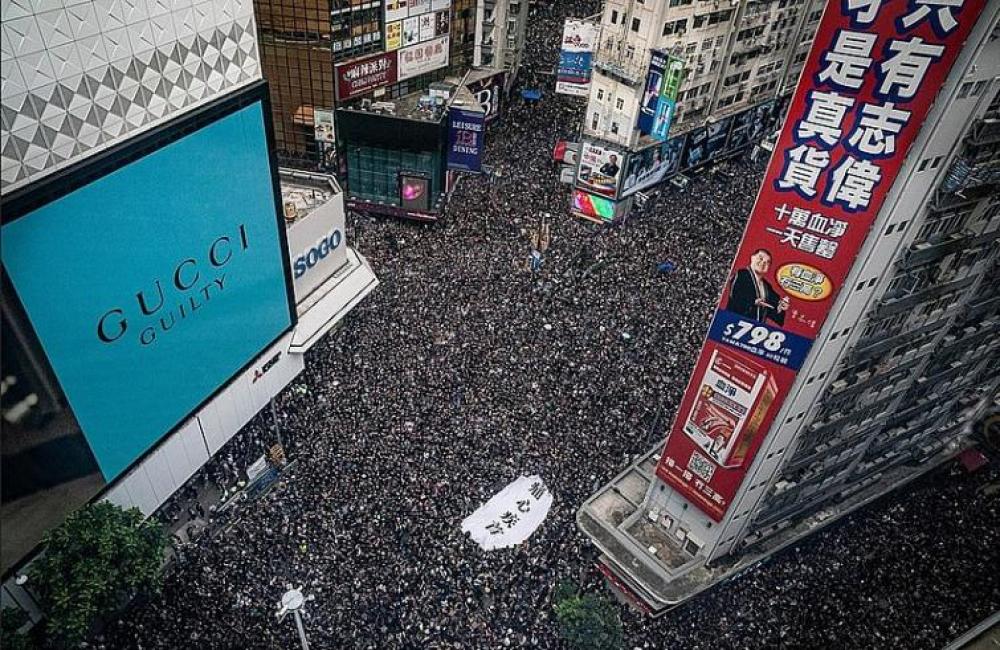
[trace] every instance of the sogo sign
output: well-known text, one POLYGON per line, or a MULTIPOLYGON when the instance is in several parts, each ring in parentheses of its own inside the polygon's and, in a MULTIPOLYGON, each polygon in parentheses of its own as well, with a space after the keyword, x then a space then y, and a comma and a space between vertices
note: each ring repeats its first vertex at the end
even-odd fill
POLYGON ((293 274, 295 279, 298 280, 322 260, 326 259, 328 255, 339 247, 342 242, 343 237, 342 232, 338 229, 334 229, 322 238, 312 246, 303 251, 293 262, 293 274))
POLYGON ((296 302, 300 302, 322 284, 347 262, 344 210, 342 199, 335 197, 292 225, 288 232, 288 247, 293 276, 296 302))

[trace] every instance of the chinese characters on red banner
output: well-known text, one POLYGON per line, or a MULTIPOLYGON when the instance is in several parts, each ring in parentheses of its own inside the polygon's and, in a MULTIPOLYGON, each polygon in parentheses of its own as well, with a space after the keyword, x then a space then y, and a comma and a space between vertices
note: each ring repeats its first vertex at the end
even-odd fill
POLYGON ((659 476, 716 521, 723 519, 811 347, 938 92, 984 6, 984 0, 830 0, 824 14, 702 350, 678 410, 657 470, 659 476))

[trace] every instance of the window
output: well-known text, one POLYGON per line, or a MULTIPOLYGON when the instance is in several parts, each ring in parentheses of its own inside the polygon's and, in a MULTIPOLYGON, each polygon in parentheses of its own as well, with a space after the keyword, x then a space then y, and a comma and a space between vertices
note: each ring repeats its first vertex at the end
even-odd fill
POLYGON ((618 20, 618 14, 617 10, 612 10, 611 15, 611 23, 613 24, 617 24, 618 20))
POLYGON ((931 159, 927 158, 921 161, 918 167, 917 171, 918 173, 923 172, 927 169, 929 162, 930 164, 930 160, 931 159))
POLYGON ((603 88, 599 88, 597 91, 597 100, 599 101, 603 101, 605 92, 603 88))
POLYGON ((624 109, 624 99, 622 98, 617 98, 616 103, 616 109, 620 111, 624 109))
POLYGON ((613 121, 611 124, 611 133, 616 134, 620 133, 619 132, 619 126, 617 122, 613 121))
POLYGON ((641 22, 639 18, 637 18, 633 17, 631 26, 631 30, 634 32, 639 32, 641 26, 641 22))
POLYGON ((592 130, 598 130, 599 118, 600 114, 598 112, 594 112, 592 116, 591 127, 592 130))
POLYGON ((687 18, 681 19, 664 23, 663 30, 661 35, 665 36, 677 33, 682 33, 686 31, 688 20, 687 18))

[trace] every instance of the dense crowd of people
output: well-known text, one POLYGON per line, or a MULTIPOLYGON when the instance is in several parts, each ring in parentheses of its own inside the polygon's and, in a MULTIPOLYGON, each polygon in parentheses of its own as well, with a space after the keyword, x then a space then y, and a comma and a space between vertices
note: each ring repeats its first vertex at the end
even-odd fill
MULTIPOLYGON (((603 226, 568 217, 568 187, 560 184, 550 151, 558 139, 574 140, 582 115, 581 101, 552 93, 562 18, 596 13, 595 2, 563 2, 538 9, 530 23, 526 63, 516 87, 543 89, 542 101, 527 104, 515 93, 489 138, 487 164, 495 173, 462 179, 441 222, 425 225, 352 215, 348 240, 372 262, 382 285, 348 316, 343 328, 309 350, 304 373, 277 398, 277 423, 290 458, 296 459, 268 494, 224 513, 189 510, 186 516, 211 522, 210 532, 183 546, 159 596, 135 606, 93 642, 108 648, 289 648, 296 644, 294 624, 275 617, 278 601, 289 584, 314 597, 305 607, 305 626, 314 648, 562 648, 550 601, 553 587, 563 579, 601 590, 595 550, 574 527, 575 510, 592 491, 655 442, 651 428, 658 408, 671 415, 679 400, 760 181, 762 167, 743 160, 728 161, 695 177, 684 192, 667 186, 624 226, 603 226), (461 521, 508 482, 521 475, 541 475, 556 498, 548 518, 524 545, 485 553, 459 530, 461 521), (539 272, 527 268, 531 237, 544 216, 552 237, 539 272), (676 269, 667 275, 656 270, 665 259, 676 269)), ((996 500, 977 487, 998 477, 993 469, 970 476, 943 469, 656 621, 621 608, 629 648, 938 647, 1000 606, 1000 550, 1000 513, 996 500)), ((224 491, 237 487, 247 466, 275 440, 270 412, 265 410, 195 477, 182 499, 210 484, 224 491)), ((169 506, 165 518, 184 518, 183 506, 169 506)))

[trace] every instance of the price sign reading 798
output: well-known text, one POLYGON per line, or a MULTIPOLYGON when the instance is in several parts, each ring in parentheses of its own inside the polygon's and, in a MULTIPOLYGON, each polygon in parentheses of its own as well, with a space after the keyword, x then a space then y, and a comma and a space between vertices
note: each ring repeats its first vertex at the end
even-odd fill
POLYGON ((747 319, 741 315, 720 308, 716 314, 709 331, 708 338, 728 346, 741 350, 754 356, 796 370, 800 368, 812 344, 811 339, 753 320, 747 319))

